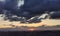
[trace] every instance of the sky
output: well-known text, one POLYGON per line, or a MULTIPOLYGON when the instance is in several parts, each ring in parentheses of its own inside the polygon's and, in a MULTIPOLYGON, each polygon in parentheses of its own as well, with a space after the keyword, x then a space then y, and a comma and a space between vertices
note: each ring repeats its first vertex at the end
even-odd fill
MULTIPOLYGON (((43 22, 42 23, 39 23, 39 25, 38 25, 38 23, 37 24, 34 24, 35 26, 38 26, 43 24, 45 24, 45 25, 56 25, 56 24, 60 24, 60 20, 43 20, 43 22)), ((22 5, 24 4, 24 0, 21 1, 21 0, 18 1, 18 5, 17 6, 18 6, 18 9, 22 5)), ((5 0, 0 0, 1 1, 4 2, 5 0)), ((28 24, 28 26, 33 26, 33 25, 30 25, 28 24)), ((16 24, 19 24, 19 23, 16 23, 16 24)), ((1 22, 1 21, 0 21, 1 22)), ((3 22, 3 21, 2 22, 3 22)), ((15 23, 15 22, 14 22, 15 23)), ((1 23, 2 24, 2 23, 1 23)), ((8 24, 8 23, 7 23, 8 24)))
POLYGON ((18 5, 18 8, 22 5, 24 4, 24 0, 19 0, 18 3, 17 7, 18 5))
POLYGON ((0 0, 0 1, 4 2, 6 0, 0 0))

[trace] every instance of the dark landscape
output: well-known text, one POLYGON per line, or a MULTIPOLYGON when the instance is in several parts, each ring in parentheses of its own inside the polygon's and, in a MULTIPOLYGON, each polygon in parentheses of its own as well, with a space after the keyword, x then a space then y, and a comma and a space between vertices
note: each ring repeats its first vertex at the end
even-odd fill
POLYGON ((0 30, 0 36, 60 36, 60 31, 58 30, 54 31, 54 30, 50 31, 12 31, 12 32, 10 31, 6 32, 8 31, 5 32, 1 32, 0 30))

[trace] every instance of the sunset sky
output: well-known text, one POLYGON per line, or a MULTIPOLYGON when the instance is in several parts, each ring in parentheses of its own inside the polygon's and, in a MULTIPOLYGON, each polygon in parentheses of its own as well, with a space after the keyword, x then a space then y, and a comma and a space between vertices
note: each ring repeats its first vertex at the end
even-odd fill
POLYGON ((25 23, 23 24, 19 22, 14 22, 4 21, 0 21, 0 25, 3 26, 4 24, 8 26, 11 24, 15 25, 16 26, 25 26, 32 27, 36 27, 44 25, 49 26, 60 25, 60 20, 56 20, 52 19, 51 20, 47 19, 46 20, 42 20, 42 22, 40 23, 34 23, 30 24, 26 23, 28 24, 25 23))
MULTIPOLYGON (((60 19, 44 19, 44 20, 42 20, 42 22, 39 23, 32 23, 30 24, 30 23, 25 23, 23 24, 23 23, 21 23, 19 21, 18 22, 17 21, 16 22, 14 21, 14 22, 5 21, 3 20, 3 17, 0 17, 0 26, 3 26, 4 27, 6 25, 6 26, 9 26, 11 24, 15 25, 15 26, 28 26, 28 27, 38 27, 38 26, 46 25, 46 26, 54 26, 54 25, 60 25, 60 19)), ((31 11, 35 11, 36 10, 36 11, 39 10, 39 8, 41 8, 42 7, 42 10, 44 9, 43 6, 45 4, 44 1, 43 2, 44 4, 42 6, 40 5, 41 3, 38 4, 39 7, 36 6, 37 4, 35 6, 30 9, 30 6, 26 3, 28 5, 28 8, 26 10, 31 10, 31 11), (33 8, 36 7, 36 8, 33 8), (40 5, 40 6, 39 5, 40 5), (41 6, 41 7, 40 6, 41 6)), ((19 7, 22 6, 24 4, 24 0, 21 1, 21 0, 18 1, 18 3, 17 3, 18 5, 17 5, 19 7)), ((29 4, 31 4, 32 5, 33 2, 32 1, 29 1, 29 4), (31 2, 32 2, 32 3, 31 2)), ((10 6, 8 6, 8 8, 11 7, 11 9, 10 10, 14 7, 11 7, 11 5, 10 6)), ((1 1, 4 2, 5 0, 0 0, 0 3, 1 1)), ((51 2, 49 5, 50 5, 50 4, 53 5, 53 4, 51 4, 51 3, 54 3, 50 1, 51 2)), ((48 4, 48 0, 46 5, 48 4)), ((39 11, 39 13, 43 13, 39 11)), ((34 2, 34 5, 36 1, 34 2)), ((21 13, 18 13, 17 15, 21 13)), ((13 10, 15 11, 16 9, 13 10)), ((29 15, 26 15, 29 16, 29 15)), ((51 7, 51 6, 49 8, 51 7)), ((30 13, 30 11, 29 12, 30 13)), ((25 16, 24 14, 23 14, 25 16)), ((38 2, 38 1, 37 1, 38 2)), ((55 1, 54 1, 55 2, 55 1)), ((11 3, 11 2, 10 2, 11 3)), ((57 3, 58 4, 58 3, 57 3)), ((1 6, 1 5, 0 5, 1 6)), ((58 6, 58 5, 57 5, 58 6)), ((48 6, 47 6, 48 7, 48 6)), ((53 6, 52 6, 53 7, 53 6)), ((8 10, 8 9, 7 9, 8 10)), ((15 13, 15 12, 14 12, 15 13)), ((32 12, 31 12, 32 13, 32 12)), ((36 12, 37 13, 37 12, 36 12)), ((34 13, 33 13, 34 14, 34 13)), ((31 15, 31 14, 30 14, 31 15)), ((4 15, 5 16, 5 15, 4 15)))

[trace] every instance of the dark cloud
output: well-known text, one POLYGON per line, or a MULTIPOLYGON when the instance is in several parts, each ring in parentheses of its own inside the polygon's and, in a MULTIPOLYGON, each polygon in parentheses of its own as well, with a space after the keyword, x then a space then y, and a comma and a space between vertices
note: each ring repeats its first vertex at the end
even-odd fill
POLYGON ((51 17, 49 18, 56 19, 60 19, 60 12, 56 12, 52 14, 50 14, 51 17))
MULTIPOLYGON (((5 15, 8 15, 9 16, 8 13, 12 15, 17 15, 17 16, 25 17, 28 18, 28 19, 34 16, 36 16, 36 15, 41 15, 41 14, 45 13, 44 11, 57 11, 60 10, 60 0, 24 0, 24 5, 20 6, 18 10, 18 6, 17 5, 18 5, 18 0, 5 0, 5 3, 4 2, 0 2, 0 12, 2 12, 3 10, 8 10, 6 11, 7 13, 5 15), (9 11, 9 12, 8 12, 9 11)), ((56 15, 57 18, 57 14, 54 13, 54 17, 56 15)), ((3 12, 4 13, 4 12, 3 12)))

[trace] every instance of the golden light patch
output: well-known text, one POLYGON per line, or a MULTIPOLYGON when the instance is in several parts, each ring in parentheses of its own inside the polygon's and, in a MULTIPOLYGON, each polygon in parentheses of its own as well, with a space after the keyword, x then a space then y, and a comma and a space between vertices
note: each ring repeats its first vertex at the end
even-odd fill
POLYGON ((30 31, 34 31, 36 29, 32 28, 27 29, 30 31))

